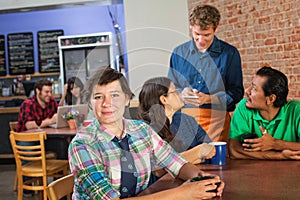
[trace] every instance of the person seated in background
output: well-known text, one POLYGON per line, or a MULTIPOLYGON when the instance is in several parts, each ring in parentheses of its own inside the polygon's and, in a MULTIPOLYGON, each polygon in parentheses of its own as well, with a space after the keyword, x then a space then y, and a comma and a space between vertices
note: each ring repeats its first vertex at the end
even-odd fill
POLYGON ((206 199, 221 196, 224 186, 224 182, 219 186, 216 193, 206 191, 217 188, 216 183, 221 181, 217 175, 212 179, 195 182, 191 182, 190 179, 200 175, 204 176, 209 174, 202 171, 194 165, 188 162, 171 148, 151 127, 141 120, 128 120, 122 117, 133 95, 123 74, 109 67, 103 67, 94 73, 92 77, 88 80, 83 91, 83 101, 88 103, 94 112, 96 119, 89 125, 76 134, 69 146, 69 160, 71 173, 74 173, 74 187, 72 199, 116 199, 132 197, 132 199, 206 199), (140 197, 135 197, 140 192, 146 189, 150 180, 151 170, 151 160, 158 166, 166 168, 171 175, 188 181, 184 184, 176 188, 140 197))
POLYGON ((229 143, 229 148, 230 158, 235 159, 295 159, 298 152, 299 157, 300 147, 300 102, 293 100, 287 101, 288 91, 288 79, 283 73, 270 67, 265 66, 258 70, 255 75, 250 86, 245 91, 246 98, 240 101, 236 109, 233 114, 230 126, 229 143), (257 138, 245 139, 245 135, 250 133, 254 133, 257 138))
POLYGON ((168 142, 176 151, 180 153, 190 162, 194 164, 197 164, 201 162, 205 159, 211 158, 215 153, 214 145, 206 144, 212 141, 206 133, 193 117, 177 111, 184 106, 183 100, 170 79, 166 77, 158 77, 147 80, 143 85, 140 93, 139 94, 139 99, 138 116, 146 122, 159 134, 161 138, 168 142))
MULTIPOLYGON (((39 79, 34 85, 34 95, 27 99, 23 101, 20 107, 20 111, 18 117, 18 127, 16 128, 16 132, 21 132, 32 129, 36 129, 39 127, 46 127, 51 124, 55 123, 56 120, 57 104, 55 100, 52 96, 52 82, 47 79, 39 79)), ((47 152, 48 151, 53 149, 51 142, 53 140, 49 139, 45 143, 47 152)), ((24 190, 24 196, 33 195, 35 191, 24 190)), ((26 146, 32 144, 32 142, 28 143, 29 142, 18 142, 18 145, 26 146)), ((27 177, 23 177, 23 181, 29 180, 33 177, 27 177)), ((21 164, 26 164, 26 161, 21 164)))
POLYGON ((69 105, 81 104, 81 91, 83 90, 84 86, 81 80, 77 77, 70 77, 67 82, 64 86, 64 92, 59 103, 59 106, 63 106, 64 104, 69 105))
MULTIPOLYGON (((82 104, 82 95, 81 93, 84 87, 84 85, 81 80, 77 77, 70 77, 67 82, 64 86, 64 93, 63 93, 59 103, 59 106, 67 105, 71 105, 82 104)), ((94 117, 93 112, 89 109, 88 115, 87 115, 86 119, 90 120, 95 118, 94 117)))
POLYGON ((40 79, 35 83, 34 88, 34 95, 28 99, 24 100, 20 107, 20 111, 18 117, 18 126, 16 130, 17 132, 21 132, 30 129, 36 129, 39 127, 46 127, 51 124, 54 124, 56 121, 57 104, 56 100, 52 96, 52 82, 47 79, 40 79), (40 125, 37 124, 40 119, 42 121, 40 125))

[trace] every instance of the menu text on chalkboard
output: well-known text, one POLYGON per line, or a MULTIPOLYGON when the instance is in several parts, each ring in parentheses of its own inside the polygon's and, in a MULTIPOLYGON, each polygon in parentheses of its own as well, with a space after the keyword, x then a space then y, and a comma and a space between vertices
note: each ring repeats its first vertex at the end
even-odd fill
POLYGON ((5 37, 4 35, 0 35, 0 76, 5 76, 6 74, 6 66, 5 51, 5 37))
POLYGON ((9 34, 7 35, 8 41, 8 52, 9 70, 9 74, 13 75, 24 74, 33 74, 34 72, 34 64, 33 35, 30 31, 26 33, 21 33, 9 34))
POLYGON ((63 30, 51 30, 47 31, 39 31, 38 34, 38 42, 39 62, 39 71, 40 73, 51 72, 59 72, 60 70, 59 56, 58 43, 58 36, 60 36, 64 34, 63 30))

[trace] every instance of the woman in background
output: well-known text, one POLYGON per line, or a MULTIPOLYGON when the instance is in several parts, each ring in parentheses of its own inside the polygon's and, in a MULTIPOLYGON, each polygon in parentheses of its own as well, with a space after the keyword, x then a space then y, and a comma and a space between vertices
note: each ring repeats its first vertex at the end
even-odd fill
POLYGON ((59 103, 59 106, 61 106, 65 104, 67 105, 71 105, 80 104, 81 102, 81 98, 80 94, 83 89, 84 86, 81 80, 77 77, 70 77, 67 82, 64 86, 64 94, 63 94, 59 103))
POLYGON ((212 141, 201 126, 196 122, 194 118, 178 111, 182 108, 184 104, 182 99, 171 80, 166 77, 159 77, 153 78, 145 82, 139 95, 139 100, 138 117, 150 124, 151 127, 178 152, 182 154, 190 163, 197 164, 206 159, 211 158, 215 153, 214 145, 206 144, 212 141))

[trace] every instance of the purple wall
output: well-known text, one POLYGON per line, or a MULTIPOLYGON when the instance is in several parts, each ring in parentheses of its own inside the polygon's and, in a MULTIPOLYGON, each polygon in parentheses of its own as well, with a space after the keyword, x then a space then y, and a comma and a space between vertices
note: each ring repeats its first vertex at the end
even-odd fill
MULTIPOLYGON (((109 13, 109 8, 117 20, 120 27, 121 32, 125 32, 125 26, 123 4, 116 4, 118 5, 102 6, 95 6, 75 8, 69 8, 22 13, 4 14, 0 14, 0 34, 5 35, 6 41, 6 60, 8 60, 7 53, 7 34, 23 32, 32 32, 34 37, 34 47, 35 67, 35 71, 38 72, 38 64, 37 31, 61 29, 64 30, 64 35, 70 35, 87 34, 101 32, 110 32, 115 33, 109 13)), ((123 48, 126 48, 125 38, 122 38, 123 44, 123 48)), ((8 65, 6 61, 7 74, 8 72, 8 65)))

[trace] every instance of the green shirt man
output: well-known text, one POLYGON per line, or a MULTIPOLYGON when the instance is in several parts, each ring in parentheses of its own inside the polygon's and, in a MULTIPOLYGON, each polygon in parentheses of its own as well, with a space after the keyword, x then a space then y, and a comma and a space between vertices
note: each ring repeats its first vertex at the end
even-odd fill
POLYGON ((229 138, 229 154, 232 159, 300 159, 300 117, 299 113, 300 109, 300 102, 292 100, 287 102, 288 88, 288 79, 283 73, 270 67, 264 67, 258 70, 251 84, 251 86, 246 89, 245 94, 246 98, 240 101, 235 111, 231 120, 229 138), (258 138, 250 139, 242 139, 243 134, 255 133, 258 138))
POLYGON ((268 133, 274 138, 279 140, 283 140, 293 142, 300 142, 300 102, 292 100, 286 103, 280 110, 278 114, 275 118, 270 121, 265 119, 259 114, 258 110, 246 108, 246 103, 247 99, 245 97, 239 104, 235 111, 231 121, 230 135, 230 139, 240 140, 242 135, 246 133, 256 133, 260 138, 263 135, 260 130, 260 126, 267 130, 268 133))

